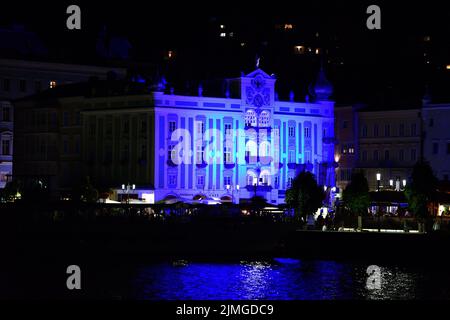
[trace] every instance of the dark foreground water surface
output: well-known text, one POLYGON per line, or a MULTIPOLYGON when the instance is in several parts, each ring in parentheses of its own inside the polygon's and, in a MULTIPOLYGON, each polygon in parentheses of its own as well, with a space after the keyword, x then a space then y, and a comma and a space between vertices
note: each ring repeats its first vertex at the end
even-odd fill
POLYGON ((434 266, 396 266, 379 264, 381 272, 381 288, 372 290, 367 289, 367 268, 370 264, 312 260, 301 260, 286 258, 277 258, 259 261, 213 262, 175 261, 143 263, 86 263, 80 264, 82 272, 82 291, 73 292, 66 289, 66 264, 35 264, 23 262, 20 266, 2 269, 0 275, 0 297, 5 298, 80 298, 172 300, 255 300, 299 300, 312 299, 316 300, 331 299, 450 299, 450 273, 446 267, 434 266))

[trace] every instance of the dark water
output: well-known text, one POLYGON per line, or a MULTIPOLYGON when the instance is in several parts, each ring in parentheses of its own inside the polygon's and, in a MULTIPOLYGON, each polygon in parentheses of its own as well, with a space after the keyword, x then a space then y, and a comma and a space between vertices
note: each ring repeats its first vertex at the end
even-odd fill
POLYGON ((438 266, 396 266, 379 264, 381 275, 381 288, 369 290, 366 286, 368 276, 367 271, 369 264, 328 261, 318 261, 278 258, 261 261, 241 261, 221 263, 191 262, 182 263, 173 261, 142 264, 128 263, 124 261, 113 263, 80 264, 82 272, 82 290, 78 292, 68 291, 65 286, 66 280, 65 265, 61 264, 35 265, 31 268, 13 268, 0 271, 0 297, 49 298, 87 298, 173 300, 285 300, 372 299, 450 299, 450 271, 446 268, 438 266))

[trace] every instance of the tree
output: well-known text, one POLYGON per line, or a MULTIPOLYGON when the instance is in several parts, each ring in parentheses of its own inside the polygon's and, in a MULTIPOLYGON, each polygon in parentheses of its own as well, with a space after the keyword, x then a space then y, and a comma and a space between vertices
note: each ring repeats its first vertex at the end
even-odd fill
POLYGON ((354 214, 358 216, 363 216, 367 211, 370 204, 369 189, 367 180, 362 172, 354 172, 351 178, 351 182, 347 186, 343 192, 343 200, 347 208, 354 214))
POLYGON ((91 177, 87 176, 84 183, 81 187, 81 201, 89 203, 93 203, 97 202, 98 198, 98 192, 91 183, 89 178, 91 177))
POLYGON ((433 171, 428 162, 420 161, 414 166, 411 178, 405 189, 405 194, 410 208, 418 220, 424 220, 428 215, 428 205, 432 200, 437 191, 437 187, 438 181, 433 172, 433 171))
POLYGON ((299 218, 306 218, 308 215, 313 214, 320 208, 325 197, 323 189, 317 185, 315 177, 311 172, 303 171, 293 180, 291 188, 286 191, 286 202, 289 207, 295 209, 295 215, 299 218))

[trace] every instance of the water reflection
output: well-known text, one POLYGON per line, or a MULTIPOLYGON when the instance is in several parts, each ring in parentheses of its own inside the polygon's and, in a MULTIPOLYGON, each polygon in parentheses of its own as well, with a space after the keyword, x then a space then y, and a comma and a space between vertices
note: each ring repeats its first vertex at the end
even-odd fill
POLYGON ((138 269, 138 275, 133 283, 135 298, 157 300, 175 300, 179 299, 188 300, 207 299, 240 300, 285 300, 362 299, 412 299, 420 297, 423 293, 423 283, 428 280, 422 275, 411 270, 405 271, 398 267, 381 267, 382 287, 376 290, 370 290, 366 288, 367 275, 366 270, 368 265, 359 265, 342 263, 333 261, 302 261, 294 259, 277 258, 271 261, 242 261, 238 263, 199 263, 191 262, 181 267, 175 266, 171 263, 146 266, 138 269))

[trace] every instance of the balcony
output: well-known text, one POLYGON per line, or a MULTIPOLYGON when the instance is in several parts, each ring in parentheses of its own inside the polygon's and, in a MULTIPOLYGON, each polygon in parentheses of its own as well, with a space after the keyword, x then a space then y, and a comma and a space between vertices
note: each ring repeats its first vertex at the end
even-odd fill
POLYGON ((268 192, 272 191, 273 187, 269 185, 258 185, 256 186, 252 185, 248 185, 244 188, 246 188, 248 192, 268 192))
POLYGON ((271 163, 273 159, 271 156, 259 156, 258 158, 258 162, 262 163, 263 165, 267 165, 271 163))
POLYGON ((202 169, 207 167, 205 166, 209 165, 204 161, 200 162, 202 163, 196 163, 196 167, 199 169, 202 169))
POLYGON ((249 164, 256 164, 258 162, 258 158, 259 157, 255 156, 246 155, 245 158, 246 163, 249 164))
POLYGON ((235 165, 235 163, 225 163, 224 165, 225 169, 234 169, 235 165))
POLYGON ((287 165, 288 168, 291 169, 296 169, 302 166, 302 164, 298 164, 294 162, 289 162, 287 165))

